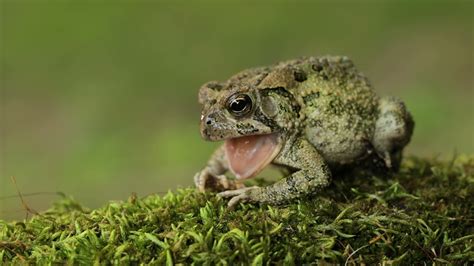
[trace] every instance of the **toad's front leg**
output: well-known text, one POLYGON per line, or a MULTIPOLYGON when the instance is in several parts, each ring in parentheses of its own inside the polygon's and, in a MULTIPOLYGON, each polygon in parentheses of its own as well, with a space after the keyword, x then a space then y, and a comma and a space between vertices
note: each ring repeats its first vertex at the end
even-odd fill
POLYGON ((298 139, 287 144, 272 163, 285 166, 291 169, 296 169, 293 173, 272 185, 264 187, 250 187, 241 189, 225 191, 217 195, 224 197, 232 197, 228 204, 230 208, 235 205, 240 201, 259 202, 273 204, 277 204, 306 195, 316 192, 329 184, 331 180, 331 174, 329 169, 323 158, 309 142, 305 139, 298 139))
POLYGON ((239 183, 234 180, 230 180, 224 175, 228 170, 228 165, 225 153, 224 144, 215 151, 207 163, 206 167, 194 176, 194 181, 196 186, 199 191, 204 192, 206 189, 214 191, 223 191, 225 190, 242 188, 243 184, 239 183))

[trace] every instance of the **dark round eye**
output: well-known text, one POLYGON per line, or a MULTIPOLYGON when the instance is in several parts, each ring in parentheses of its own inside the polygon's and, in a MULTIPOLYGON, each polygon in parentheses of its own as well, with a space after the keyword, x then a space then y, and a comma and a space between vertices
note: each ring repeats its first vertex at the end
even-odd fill
POLYGON ((244 94, 237 94, 239 95, 234 95, 230 97, 227 103, 227 107, 229 111, 233 114, 237 116, 242 116, 248 113, 252 108, 252 103, 251 99, 248 95, 244 94))

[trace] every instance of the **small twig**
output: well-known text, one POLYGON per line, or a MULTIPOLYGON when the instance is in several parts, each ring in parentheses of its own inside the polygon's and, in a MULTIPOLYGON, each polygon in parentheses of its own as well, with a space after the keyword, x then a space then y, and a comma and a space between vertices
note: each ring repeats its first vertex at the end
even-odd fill
MULTIPOLYGON (((56 195, 60 196, 63 195, 62 192, 34 192, 30 193, 25 193, 21 195, 24 197, 36 196, 41 195, 56 195)), ((2 196, 1 195, 0 200, 4 200, 13 198, 17 198, 20 196, 17 194, 15 195, 2 196)))
POLYGON ((368 245, 365 245, 361 247, 360 247, 352 252, 348 257, 346 260, 345 264, 343 265, 347 266, 349 262, 349 259, 359 251, 362 249, 367 247, 371 245, 370 244, 366 244, 368 245))
POLYGON ((38 212, 28 206, 26 202, 23 197, 23 196, 20 191, 17 184, 16 179, 14 176, 11 176, 11 180, 14 185, 17 191, 19 199, 20 198, 22 205, 26 212, 26 218, 24 219, 28 219, 28 214, 31 213, 35 215, 38 215, 38 212))
POLYGON ((22 243, 19 241, 12 242, 0 241, 0 247, 10 251, 10 252, 15 254, 22 262, 26 262, 26 258, 16 251, 14 250, 18 248, 22 250, 26 249, 26 245, 22 243))

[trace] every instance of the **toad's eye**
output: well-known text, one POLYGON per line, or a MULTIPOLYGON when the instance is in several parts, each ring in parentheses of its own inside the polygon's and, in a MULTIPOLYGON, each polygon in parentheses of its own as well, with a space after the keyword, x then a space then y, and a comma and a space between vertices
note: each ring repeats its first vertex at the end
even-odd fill
POLYGON ((248 95, 244 94, 237 94, 230 97, 227 102, 227 107, 230 112, 234 115, 239 117, 247 114, 251 111, 252 107, 252 101, 250 97, 248 95))

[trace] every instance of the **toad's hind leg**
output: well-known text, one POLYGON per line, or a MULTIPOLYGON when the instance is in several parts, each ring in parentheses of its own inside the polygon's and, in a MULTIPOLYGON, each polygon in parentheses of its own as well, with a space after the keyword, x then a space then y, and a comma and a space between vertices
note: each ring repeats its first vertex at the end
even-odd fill
POLYGON ((386 166, 390 169, 397 170, 399 167, 403 148, 407 145, 413 132, 414 122, 410 114, 401 100, 393 97, 387 97, 379 99, 379 114, 376 122, 374 136, 372 142, 377 153, 385 162, 386 166))

